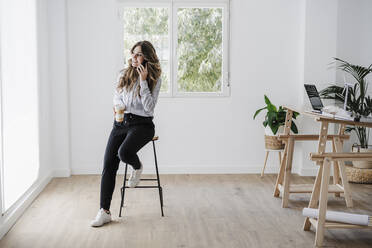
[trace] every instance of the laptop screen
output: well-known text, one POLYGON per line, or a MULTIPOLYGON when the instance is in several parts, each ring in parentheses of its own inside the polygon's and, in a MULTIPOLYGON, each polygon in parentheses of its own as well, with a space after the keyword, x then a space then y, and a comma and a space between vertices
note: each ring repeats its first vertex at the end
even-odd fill
POLYGON ((316 110, 321 111, 321 110, 323 107, 323 105, 320 97, 315 85, 311 84, 304 84, 305 88, 306 91, 313 109, 316 110))

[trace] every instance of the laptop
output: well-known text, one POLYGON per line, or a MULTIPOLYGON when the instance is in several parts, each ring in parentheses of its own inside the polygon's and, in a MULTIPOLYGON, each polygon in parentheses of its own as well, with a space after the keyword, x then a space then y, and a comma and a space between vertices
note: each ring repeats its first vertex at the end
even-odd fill
POLYGON ((316 86, 312 84, 304 84, 304 86, 308 96, 313 109, 313 112, 320 113, 322 113, 322 108, 324 107, 318 92, 316 86))
MULTIPOLYGON (((316 86, 312 84, 304 84, 305 88, 306 91, 313 109, 311 112, 323 115, 323 116, 330 117, 343 120, 353 120, 355 119, 351 116, 343 114, 332 114, 325 111, 322 111, 323 106, 324 107, 318 92, 316 86)), ((368 121, 366 120, 365 120, 366 122, 368 121)))

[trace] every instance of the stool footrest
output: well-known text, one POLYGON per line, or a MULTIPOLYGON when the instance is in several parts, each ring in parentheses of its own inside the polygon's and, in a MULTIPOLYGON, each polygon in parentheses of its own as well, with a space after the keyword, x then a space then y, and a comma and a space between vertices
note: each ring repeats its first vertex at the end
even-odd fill
MULTIPOLYGON (((162 188, 158 186, 137 186, 135 187, 133 188, 162 188)), ((127 188, 132 188, 132 187, 126 186, 124 187, 127 188)))
MULTIPOLYGON (((140 181, 157 181, 157 179, 155 178, 153 179, 141 178, 140 181)), ((127 177, 126 181, 130 180, 128 178, 127 177)))

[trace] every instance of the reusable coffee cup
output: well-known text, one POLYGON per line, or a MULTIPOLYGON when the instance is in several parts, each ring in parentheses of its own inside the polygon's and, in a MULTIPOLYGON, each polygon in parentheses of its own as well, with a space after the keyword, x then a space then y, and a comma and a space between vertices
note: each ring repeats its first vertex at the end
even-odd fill
POLYGON ((125 106, 121 105, 115 105, 115 120, 118 122, 122 122, 124 118, 124 114, 125 106))

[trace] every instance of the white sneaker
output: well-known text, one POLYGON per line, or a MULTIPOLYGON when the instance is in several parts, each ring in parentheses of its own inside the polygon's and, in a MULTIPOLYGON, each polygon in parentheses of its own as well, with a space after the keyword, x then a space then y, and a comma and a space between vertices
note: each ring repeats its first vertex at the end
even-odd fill
POLYGON ((134 168, 132 171, 130 177, 128 181, 128 186, 132 188, 136 187, 140 181, 140 178, 142 173, 143 167, 141 162, 140 161, 141 166, 140 169, 135 170, 134 168))
POLYGON ((102 226, 102 225, 111 221, 111 214, 109 214, 102 208, 101 208, 98 213, 96 217, 92 222, 91 220, 91 226, 93 227, 97 227, 102 226))

